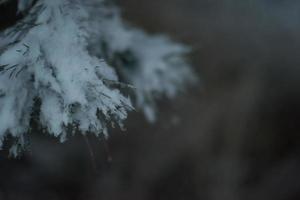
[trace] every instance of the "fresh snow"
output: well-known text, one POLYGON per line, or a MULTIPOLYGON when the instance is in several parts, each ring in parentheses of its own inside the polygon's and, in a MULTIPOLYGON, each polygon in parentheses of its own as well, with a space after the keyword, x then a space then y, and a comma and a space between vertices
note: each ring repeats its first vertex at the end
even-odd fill
MULTIPOLYGON (((72 126, 83 133, 92 132, 96 134, 107 134, 108 125, 115 122, 122 127, 122 123, 127 117, 127 113, 134 109, 128 94, 131 94, 134 107, 143 111, 149 121, 155 121, 155 100, 164 97, 172 98, 179 92, 183 90, 185 85, 196 80, 195 76, 183 57, 190 49, 179 44, 174 43, 165 36, 150 36, 142 31, 128 25, 122 21, 119 10, 107 1, 92 0, 88 1, 70 0, 38 0, 28 12, 25 18, 12 27, 0 33, 0 148, 6 136, 10 135, 17 139, 12 149, 12 154, 18 154, 16 146, 24 147, 30 127, 30 122, 33 117, 37 117, 41 126, 50 134, 59 137, 62 142, 66 139, 68 126, 72 126), (39 108, 38 117, 32 114, 37 101, 42 102, 39 108)), ((25 0, 19 2, 19 11, 21 12, 29 8, 32 3, 32 0, 25 0)))

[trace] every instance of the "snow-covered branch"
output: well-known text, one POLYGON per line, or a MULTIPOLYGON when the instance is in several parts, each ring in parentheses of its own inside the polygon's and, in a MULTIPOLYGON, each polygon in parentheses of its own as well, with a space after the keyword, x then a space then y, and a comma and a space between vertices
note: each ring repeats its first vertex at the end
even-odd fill
MULTIPOLYGON (((120 92, 120 86, 130 87, 133 94, 134 106, 144 111, 149 120, 155 121, 155 100, 162 97, 173 97, 184 88, 185 84, 197 80, 182 56, 188 52, 188 48, 175 43, 163 36, 149 36, 142 31, 124 24, 117 9, 106 1, 52 0, 38 0, 28 12, 25 17, 15 25, 0 34, 0 143, 9 134, 18 139, 17 145, 24 146, 24 135, 28 134, 32 117, 36 117, 41 125, 49 133, 65 141, 67 127, 72 126, 82 132, 92 132, 96 134, 107 133, 108 124, 115 122, 121 126, 123 120, 127 118, 127 112, 133 109, 130 98, 120 92), (42 103, 39 107, 38 116, 31 116, 37 99, 42 103)), ((19 7, 20 11, 27 9, 32 0, 20 1, 19 7)), ((14 147, 14 155, 19 150, 14 147)))

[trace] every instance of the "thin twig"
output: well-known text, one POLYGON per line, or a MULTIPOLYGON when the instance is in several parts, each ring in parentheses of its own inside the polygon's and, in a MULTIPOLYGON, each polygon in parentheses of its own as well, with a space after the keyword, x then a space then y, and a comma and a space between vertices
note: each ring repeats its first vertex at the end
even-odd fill
POLYGON ((112 155, 108 144, 107 139, 103 136, 102 140, 103 139, 104 148, 107 158, 108 165, 109 164, 111 164, 113 159, 112 160, 112 155))
POLYGON ((85 141, 88 148, 91 159, 91 163, 95 172, 97 173, 98 171, 96 161, 95 155, 92 147, 87 136, 85 135, 83 135, 85 141))

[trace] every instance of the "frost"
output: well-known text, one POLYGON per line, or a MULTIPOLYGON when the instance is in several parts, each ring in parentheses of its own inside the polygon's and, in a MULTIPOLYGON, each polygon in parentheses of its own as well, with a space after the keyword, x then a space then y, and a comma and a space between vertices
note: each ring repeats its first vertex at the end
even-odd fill
POLYGON ((108 124, 115 122, 122 127, 122 123, 127 117, 127 112, 133 110, 130 99, 121 93, 133 94, 135 106, 143 111, 150 121, 155 121, 155 100, 164 97, 173 98, 187 83, 197 80, 182 56, 188 52, 188 48, 175 43, 163 36, 150 36, 142 31, 128 26, 121 19, 118 9, 111 5, 110 1, 92 0, 88 1, 70 0, 39 0, 29 9, 29 8, 33 1, 29 0, 19 1, 19 11, 29 10, 26 17, 10 28, 0 34, 0 148, 6 136, 10 135, 17 139, 17 143, 12 147, 11 152, 16 155, 18 151, 16 145, 24 147, 32 118, 35 117, 39 123, 48 133, 60 138, 61 142, 66 139, 68 127, 76 128, 83 133, 92 132, 98 135, 107 133, 108 124), (37 105, 37 101, 41 102, 38 108, 39 113, 34 116, 33 111, 37 105))

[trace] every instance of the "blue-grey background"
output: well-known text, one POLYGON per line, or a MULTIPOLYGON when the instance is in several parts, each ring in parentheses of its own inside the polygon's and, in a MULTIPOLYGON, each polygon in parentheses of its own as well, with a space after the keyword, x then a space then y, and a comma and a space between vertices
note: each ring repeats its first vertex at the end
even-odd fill
MULTIPOLYGON (((300 42, 299 26, 300 14, 300 2, 295 0, 130 0, 123 1, 117 0, 123 11, 123 16, 132 24, 137 25, 154 34, 161 33, 167 34, 175 40, 190 45, 193 49, 189 59, 200 79, 199 85, 192 87, 173 101, 162 100, 159 104, 158 122, 154 124, 148 124, 140 113, 132 113, 127 122, 127 132, 114 130, 108 142, 89 137, 90 145, 86 144, 85 139, 79 135, 69 139, 65 144, 60 144, 55 140, 39 133, 32 136, 31 149, 25 156, 17 160, 7 159, 4 152, 0 160, 0 199, 9 200, 43 199, 48 200, 92 200, 96 199, 111 200, 191 200, 195 199, 216 200, 300 200, 300 42), (95 154, 95 162, 90 156, 89 145, 95 154)), ((2 27, 10 26, 9 19, 13 23, 12 11, 0 8, 0 22, 2 27)))

